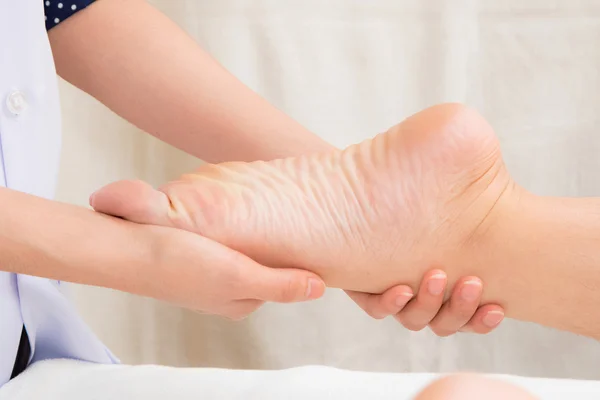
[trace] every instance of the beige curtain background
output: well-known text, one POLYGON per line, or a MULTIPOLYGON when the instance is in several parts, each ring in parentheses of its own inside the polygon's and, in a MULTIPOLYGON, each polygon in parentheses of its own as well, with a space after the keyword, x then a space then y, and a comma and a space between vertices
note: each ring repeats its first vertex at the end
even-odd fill
MULTIPOLYGON (((439 102, 460 101, 478 108, 498 130, 508 166, 519 183, 540 194, 584 196, 600 194, 600 3, 596 0, 368 0, 153 0, 154 4, 178 23, 240 79, 302 123, 336 145, 345 146, 374 135, 416 111, 439 102)), ((72 297, 86 320, 124 362, 262 369, 276 369, 309 364, 319 364, 368 371, 439 371, 470 370, 537 376, 600 379, 600 346, 593 341, 528 324, 507 321, 495 333, 485 336, 459 335, 440 340, 429 332, 410 333, 391 321, 372 321, 341 293, 331 290, 324 299, 308 304, 286 306, 268 305, 244 322, 235 323, 182 310, 161 303, 103 289, 72 286, 72 297)), ((58 199, 84 205, 93 190, 110 181, 126 178, 140 178, 157 185, 197 166, 201 162, 145 135, 69 85, 61 83, 64 118, 64 147, 58 199)))

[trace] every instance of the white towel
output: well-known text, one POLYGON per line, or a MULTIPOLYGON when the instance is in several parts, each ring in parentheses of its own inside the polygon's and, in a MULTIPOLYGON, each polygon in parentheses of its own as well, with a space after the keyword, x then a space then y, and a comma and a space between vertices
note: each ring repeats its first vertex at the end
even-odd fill
MULTIPOLYGON (((304 400, 309 399, 322 400, 410 400, 428 384, 440 376, 435 374, 387 373, 373 373, 342 370, 328 367, 312 366, 273 371, 179 368, 153 366, 98 365, 69 360, 52 360, 38 363, 0 390, 0 400, 31 400, 35 399, 52 400, 202 400, 304 400)), ((570 398, 580 400, 600 399, 600 382, 588 381, 524 378, 509 376, 495 376, 522 386, 543 400, 561 400, 570 398)))

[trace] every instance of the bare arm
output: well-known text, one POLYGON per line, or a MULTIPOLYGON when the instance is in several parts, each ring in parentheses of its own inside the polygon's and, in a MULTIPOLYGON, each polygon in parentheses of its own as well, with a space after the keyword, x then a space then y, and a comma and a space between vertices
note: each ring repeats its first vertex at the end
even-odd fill
POLYGON ((209 162, 235 160, 248 161, 293 156, 332 149, 330 145, 278 110, 227 72, 190 37, 174 23, 143 0, 100 0, 50 31, 50 39, 58 72, 63 78, 95 97, 125 119, 164 141, 209 162))
POLYGON ((121 220, 99 214, 81 207, 47 200, 8 189, 0 188, 0 201, 4 209, 11 211, 0 213, 0 253, 2 257, 1 268, 6 271, 80 283, 109 287, 134 292, 138 291, 135 287, 139 274, 151 264, 153 236, 144 227, 121 220))
POLYGON ((0 187, 0 203, 8 212, 0 213, 0 269, 5 271, 115 289, 171 302, 178 305, 205 312, 236 318, 245 316, 256 309, 265 301, 291 302, 315 299, 323 294, 324 286, 319 277, 309 272, 296 270, 278 270, 262 266, 250 259, 223 246, 194 234, 168 228, 140 225, 94 212, 80 207, 47 200, 0 187))

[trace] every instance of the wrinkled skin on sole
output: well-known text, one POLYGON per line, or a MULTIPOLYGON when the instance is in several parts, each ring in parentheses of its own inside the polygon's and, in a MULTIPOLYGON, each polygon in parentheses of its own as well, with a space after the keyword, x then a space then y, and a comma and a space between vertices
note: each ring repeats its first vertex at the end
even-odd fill
POLYGON ((444 104, 422 111, 374 138, 340 151, 265 162, 207 165, 156 190, 139 188, 147 199, 145 208, 140 208, 138 222, 168 225, 198 233, 243 253, 266 265, 277 267, 296 267, 310 270, 320 275, 329 286, 377 294, 399 283, 417 286, 424 273, 433 267, 445 270, 449 276, 449 282, 467 274, 477 275, 477 271, 464 269, 465 259, 485 229, 487 217, 502 194, 512 183, 502 161, 498 141, 490 126, 475 112, 457 104, 444 104))

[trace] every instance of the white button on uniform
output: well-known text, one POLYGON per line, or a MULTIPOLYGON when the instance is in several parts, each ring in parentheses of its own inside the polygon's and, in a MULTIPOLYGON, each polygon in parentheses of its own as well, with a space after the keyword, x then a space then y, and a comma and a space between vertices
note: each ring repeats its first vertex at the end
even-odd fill
POLYGON ((27 107, 27 102, 25 96, 22 92, 18 91, 14 91, 9 94, 6 100, 6 104, 8 109, 13 115, 17 116, 23 113, 27 107))

